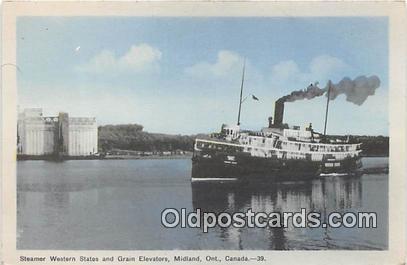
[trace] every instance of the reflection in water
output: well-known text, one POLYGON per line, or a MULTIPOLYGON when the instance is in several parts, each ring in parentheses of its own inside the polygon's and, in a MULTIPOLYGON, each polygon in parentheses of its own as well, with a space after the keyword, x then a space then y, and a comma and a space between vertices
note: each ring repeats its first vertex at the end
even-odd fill
POLYGON ((274 250, 295 249, 387 249, 387 186, 387 174, 367 175, 355 178, 332 177, 303 182, 290 182, 251 184, 190 182, 191 166, 190 160, 95 160, 93 161, 68 161, 61 163, 38 161, 19 161, 17 171, 17 249, 100 249, 134 250, 187 249, 270 249, 274 250), (325 215, 333 211, 374 211, 378 213, 378 228, 372 229, 294 228, 290 226, 286 228, 226 228, 214 227, 204 234, 200 228, 164 228, 161 223, 161 212, 166 208, 186 209, 189 213, 200 207, 202 211, 221 212, 244 212, 250 208, 255 212, 296 212, 306 207, 307 211, 317 211, 325 215))
POLYGON ((217 212, 224 211, 239 211, 250 208, 254 211, 263 211, 267 212, 276 211, 295 211, 302 208, 323 212, 327 210, 340 210, 359 207, 361 203, 362 187, 360 177, 351 179, 340 177, 332 177, 303 182, 254 183, 250 184, 230 183, 219 183, 197 182, 192 182, 192 200, 194 208, 200 208, 204 210, 217 212))
MULTIPOLYGON (((246 212, 249 208, 254 212, 264 212, 268 214, 272 212, 300 212, 303 207, 309 212, 317 212, 321 213, 322 219, 327 218, 327 214, 334 211, 342 212, 346 210, 359 208, 362 202, 362 186, 360 178, 331 177, 318 179, 312 181, 294 182, 264 183, 238 183, 192 182, 192 201, 194 210, 199 208, 203 212, 216 212, 214 213, 227 212, 232 214, 235 212, 246 212)), ((285 233, 295 229, 292 224, 286 228, 277 228, 265 227, 270 249, 281 250, 288 249, 285 233)), ((244 248, 241 237, 242 229, 231 226, 227 228, 220 228, 220 237, 225 238, 240 249, 244 248)), ((325 243, 329 248, 329 230, 327 227, 324 232, 325 243)))

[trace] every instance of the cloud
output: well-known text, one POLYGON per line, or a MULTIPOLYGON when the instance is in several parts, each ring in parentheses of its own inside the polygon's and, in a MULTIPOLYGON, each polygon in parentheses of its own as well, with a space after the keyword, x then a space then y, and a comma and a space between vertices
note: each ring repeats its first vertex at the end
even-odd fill
POLYGON ((110 72, 126 72, 137 73, 149 71, 157 69, 158 65, 158 61, 162 58, 162 54, 160 50, 145 43, 140 44, 131 46, 129 50, 122 56, 118 57, 115 53, 109 50, 104 50, 92 58, 91 58, 89 62, 79 66, 77 69, 83 72, 98 74, 110 72))
POLYGON ((298 66, 294 61, 290 60, 288 61, 283 61, 273 66, 272 71, 272 75, 273 79, 278 80, 288 80, 294 76, 298 76, 302 74, 298 66))
POLYGON ((272 82, 277 83, 295 83, 300 86, 303 85, 303 86, 307 85, 311 82, 319 81, 322 82, 333 78, 338 76, 338 74, 344 74, 344 71, 350 67, 340 59, 329 55, 321 55, 312 59, 305 71, 302 71, 299 66, 296 62, 292 60, 282 61, 272 67, 271 74, 271 78, 272 82))
POLYGON ((322 56, 315 57, 311 62, 309 67, 310 69, 310 74, 325 76, 334 73, 338 71, 342 71, 348 67, 346 63, 341 60, 341 59, 327 55, 320 55, 322 56))
POLYGON ((218 77, 229 76, 237 71, 241 71, 244 59, 238 54, 234 52, 226 50, 220 50, 217 55, 217 59, 215 63, 204 62, 200 62, 187 68, 183 71, 188 75, 199 77, 209 77, 207 76, 218 77))

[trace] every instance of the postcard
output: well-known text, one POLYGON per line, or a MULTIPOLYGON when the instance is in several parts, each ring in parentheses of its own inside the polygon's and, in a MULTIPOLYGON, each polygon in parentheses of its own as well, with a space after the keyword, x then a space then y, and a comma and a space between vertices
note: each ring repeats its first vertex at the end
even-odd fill
POLYGON ((404 264, 406 244, 406 59, 406 24, 405 3, 399 2, 180 2, 5 2, 3 9, 1 172, 2 180, 2 263, 7 264, 379 264, 404 264))

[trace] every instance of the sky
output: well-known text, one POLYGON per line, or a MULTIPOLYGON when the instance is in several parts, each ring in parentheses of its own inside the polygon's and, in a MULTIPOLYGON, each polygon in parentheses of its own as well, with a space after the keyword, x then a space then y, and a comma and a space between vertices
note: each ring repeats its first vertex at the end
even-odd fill
MULTIPOLYGON (((242 105, 241 128, 258 130, 267 125, 267 118, 274 114, 274 102, 280 97, 318 81, 322 88, 330 79, 335 84, 345 77, 355 78, 361 75, 377 75, 381 81, 380 87, 360 106, 347 101, 343 94, 330 103, 327 134, 347 134, 388 135, 388 20, 383 17, 259 17, 231 18, 213 17, 209 18, 133 17, 18 17, 17 22, 17 64, 20 70, 17 79, 19 108, 41 107, 45 115, 56 115, 60 111, 68 112, 72 116, 95 116, 99 125, 136 123, 143 125, 145 131, 176 134, 208 133, 218 131, 223 123, 236 124, 243 64, 246 60, 245 78, 243 96, 254 95, 260 100, 256 101, 249 97, 242 105)), ((311 122, 315 130, 323 131, 326 97, 319 97, 314 99, 285 103, 284 123, 303 126, 311 122)))

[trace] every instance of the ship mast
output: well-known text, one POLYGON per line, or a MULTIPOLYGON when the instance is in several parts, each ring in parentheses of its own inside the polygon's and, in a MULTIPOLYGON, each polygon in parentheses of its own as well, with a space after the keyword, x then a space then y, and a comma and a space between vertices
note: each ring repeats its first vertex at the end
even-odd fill
POLYGON ((325 115, 324 130, 324 141, 326 141, 326 131, 328 115, 329 104, 330 98, 331 82, 329 79, 328 84, 327 98, 326 111, 325 115))
POLYGON ((242 102, 243 88, 244 82, 245 66, 245 59, 244 61, 242 75, 242 80, 241 84, 240 97, 239 104, 238 119, 237 124, 239 127, 240 123, 240 119, 241 109, 242 102))

